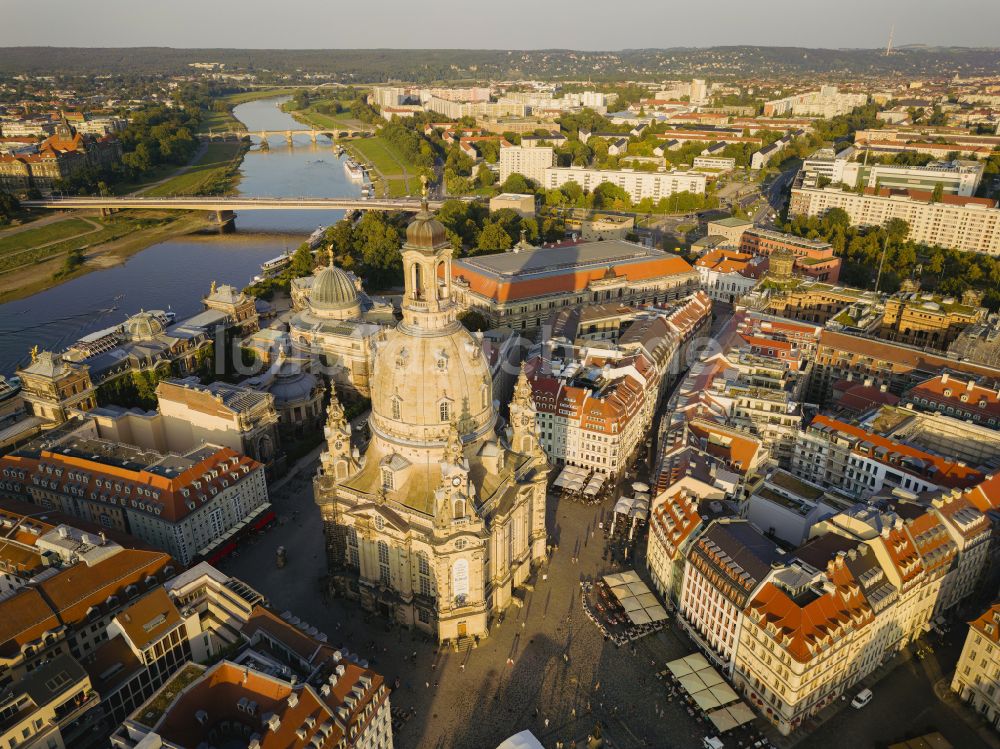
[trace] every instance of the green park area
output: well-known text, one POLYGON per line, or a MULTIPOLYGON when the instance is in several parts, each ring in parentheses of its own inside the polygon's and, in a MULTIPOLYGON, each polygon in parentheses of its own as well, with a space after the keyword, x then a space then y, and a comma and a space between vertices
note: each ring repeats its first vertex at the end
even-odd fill
POLYGON ((0 238, 0 274, 6 273, 37 264, 74 250, 94 246, 161 223, 168 219, 158 216, 142 216, 130 212, 107 218, 71 218, 9 234, 0 238))
POLYGON ((155 197, 198 195, 217 195, 227 193, 232 186, 233 177, 238 167, 246 146, 240 141, 210 142, 199 157, 189 166, 173 177, 144 191, 144 195, 155 197))
MULTIPOLYGON (((376 181, 385 181, 387 189, 387 194, 391 197, 399 197, 416 194, 420 189, 419 176, 420 167, 406 160, 395 147, 380 136, 351 140, 348 148, 356 153, 359 158, 374 167, 376 181)), ((377 195, 383 192, 381 185, 376 185, 377 195)))

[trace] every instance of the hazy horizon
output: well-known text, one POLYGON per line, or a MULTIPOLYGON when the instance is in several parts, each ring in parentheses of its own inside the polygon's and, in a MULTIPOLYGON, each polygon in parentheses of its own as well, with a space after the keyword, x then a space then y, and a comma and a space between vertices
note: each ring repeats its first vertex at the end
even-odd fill
POLYGON ((41 13, 37 2, 10 0, 0 30, 0 46, 228 48, 236 49, 441 49, 610 51, 649 48, 699 48, 742 45, 831 49, 876 49, 885 47, 894 25, 894 46, 1000 47, 1000 3, 995 0, 956 0, 946 5, 919 8, 912 0, 844 0, 836 7, 813 0, 766 0, 749 9, 745 0, 717 0, 709 6, 674 9, 652 0, 639 0, 622 9, 583 0, 551 0, 543 4, 521 0, 510 0, 502 6, 462 8, 454 3, 431 0, 421 4, 396 0, 338 6, 316 0, 288 0, 281 4, 252 0, 180 0, 138 9, 133 1, 109 0, 80 12, 80 4, 66 0, 47 0, 41 13))

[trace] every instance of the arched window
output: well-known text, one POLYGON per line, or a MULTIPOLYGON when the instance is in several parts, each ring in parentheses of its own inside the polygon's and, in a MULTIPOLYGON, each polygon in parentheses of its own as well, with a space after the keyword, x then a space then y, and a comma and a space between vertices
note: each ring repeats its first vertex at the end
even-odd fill
POLYGON ((418 300, 423 298, 423 270, 421 266, 415 263, 413 267, 413 297, 418 300))
POLYGON ((433 597, 433 589, 429 559, 427 553, 423 551, 417 552, 418 570, 418 582, 420 595, 427 597, 433 597))
POLYGON ((448 273, 444 260, 438 263, 436 271, 435 283, 438 289, 438 299, 443 299, 447 298, 448 286, 449 282, 448 273))
POLYGON ((453 505, 453 515, 454 519, 464 518, 466 515, 466 502, 464 498, 455 498, 453 505))
POLYGON ((387 587, 391 585, 391 580, 389 562, 389 551, 387 543, 383 541, 379 541, 377 545, 379 562, 379 575, 381 584, 387 587))
POLYGON ((392 418, 396 420, 401 419, 401 402, 397 397, 393 397, 391 401, 391 408, 392 418))
POLYGON ((387 467, 383 467, 382 472, 382 486, 385 491, 390 491, 394 489, 394 475, 391 469, 387 467))
POLYGON ((463 604, 469 593, 469 567, 467 559, 459 559, 453 564, 452 571, 452 593, 456 603, 463 604))
POLYGON ((484 409, 488 407, 489 392, 489 388, 485 383, 481 389, 481 407, 484 409))
POLYGON ((450 403, 445 400, 440 403, 439 407, 439 411, 440 421, 444 422, 448 422, 450 419, 450 403))

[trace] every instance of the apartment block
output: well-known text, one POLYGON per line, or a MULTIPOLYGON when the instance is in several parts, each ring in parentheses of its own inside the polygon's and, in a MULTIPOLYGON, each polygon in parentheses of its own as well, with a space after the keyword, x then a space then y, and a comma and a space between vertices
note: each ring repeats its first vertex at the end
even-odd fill
POLYGON ((628 169, 604 170, 585 167, 560 167, 550 166, 545 169, 544 179, 541 183, 546 189, 555 189, 569 182, 575 182, 586 191, 592 191, 604 183, 611 183, 621 188, 628 193, 633 203, 648 198, 655 202, 679 192, 688 192, 694 194, 705 194, 707 175, 703 173, 683 171, 661 172, 645 172, 628 169))
POLYGON ((923 244, 992 255, 1000 255, 1000 210, 993 199, 943 195, 940 201, 934 201, 929 191, 866 188, 863 194, 844 191, 838 188, 802 188, 793 188, 789 209, 790 214, 820 217, 835 207, 846 211, 852 224, 863 226, 879 226, 894 218, 905 220, 909 227, 908 239, 923 244))

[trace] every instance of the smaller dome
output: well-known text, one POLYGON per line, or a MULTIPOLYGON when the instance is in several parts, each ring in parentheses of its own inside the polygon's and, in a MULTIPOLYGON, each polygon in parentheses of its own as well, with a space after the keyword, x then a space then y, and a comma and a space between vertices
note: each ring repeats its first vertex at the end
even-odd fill
POLYGON ((152 340, 156 336, 164 332, 165 328, 161 320, 154 314, 147 312, 141 312, 129 318, 124 325, 124 331, 129 340, 134 341, 147 341, 152 340))
POLYGON ((426 209, 419 212, 407 227, 406 232, 406 249, 436 249, 449 243, 445 227, 426 209))
POLYGON ((309 297, 310 304, 314 309, 328 311, 344 310, 359 305, 357 290, 346 272, 335 266, 331 265, 324 268, 316 277, 313 283, 309 297))
POLYGON ((281 364, 277 374, 267 389, 274 398, 277 406, 296 404, 311 400, 314 396, 318 381, 316 376, 301 368, 301 362, 286 361, 281 364))

